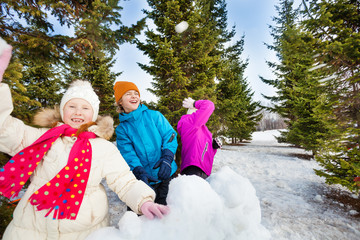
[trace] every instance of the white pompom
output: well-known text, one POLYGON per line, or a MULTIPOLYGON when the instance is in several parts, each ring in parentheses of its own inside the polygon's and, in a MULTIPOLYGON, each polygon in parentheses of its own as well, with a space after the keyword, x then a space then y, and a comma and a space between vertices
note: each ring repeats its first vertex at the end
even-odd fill
POLYGON ((175 26, 175 30, 177 33, 181 33, 185 31, 185 29, 186 31, 189 25, 186 21, 183 21, 181 22, 175 26))
POLYGON ((0 37, 0 56, 1 56, 4 50, 10 47, 10 45, 8 45, 6 41, 0 37))

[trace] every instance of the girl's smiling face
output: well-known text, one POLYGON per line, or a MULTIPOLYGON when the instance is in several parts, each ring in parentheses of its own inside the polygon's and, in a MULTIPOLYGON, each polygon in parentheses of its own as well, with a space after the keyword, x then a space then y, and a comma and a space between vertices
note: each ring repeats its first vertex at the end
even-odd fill
POLYGON ((63 120, 65 124, 67 124, 73 128, 78 129, 81 125, 92 121, 93 114, 93 110, 91 105, 90 104, 90 103, 83 99, 79 98, 73 98, 66 103, 63 110, 63 120))
POLYGON ((135 90, 129 90, 123 95, 119 102, 122 106, 125 112, 125 113, 129 113, 137 109, 140 103, 140 98, 139 93, 135 90))

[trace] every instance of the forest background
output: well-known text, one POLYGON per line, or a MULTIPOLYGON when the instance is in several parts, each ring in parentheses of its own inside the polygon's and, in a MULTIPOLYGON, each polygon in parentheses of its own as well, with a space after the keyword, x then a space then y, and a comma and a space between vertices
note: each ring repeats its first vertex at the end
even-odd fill
MULTIPOLYGON (((144 11, 145 17, 130 26, 123 25, 121 20, 121 0, 85 0, 81 1, 61 0, 36 1, 32 0, 5 0, 0 3, 0 36, 13 46, 13 57, 4 77, 4 82, 10 85, 14 103, 13 115, 30 124, 35 111, 45 107, 53 108, 60 100, 68 84, 75 79, 84 79, 90 81, 101 100, 100 114, 110 114, 117 121, 112 86, 121 72, 112 71, 116 53, 125 42, 133 44, 150 59, 148 63, 139 63, 140 68, 152 77, 150 92, 157 96, 157 102, 144 102, 150 107, 163 113, 175 129, 178 121, 185 111, 181 106, 183 98, 211 99, 217 107, 209 122, 208 126, 215 136, 219 136, 234 144, 251 139, 251 135, 261 124, 264 109, 280 116, 287 128, 278 139, 312 152, 314 157, 325 170, 315 172, 324 177, 329 184, 340 184, 353 192, 359 192, 360 172, 360 104, 359 81, 360 45, 360 2, 356 0, 302 0, 300 6, 294 6, 294 1, 280 0, 275 7, 277 13, 269 29, 274 42, 264 43, 276 56, 276 61, 268 61, 267 65, 274 75, 274 79, 260 78, 264 83, 276 89, 275 96, 264 96, 272 103, 268 107, 253 99, 254 94, 244 73, 249 61, 241 57, 244 50, 245 34, 237 38, 235 26, 228 26, 226 0, 195 0, 159 1, 147 0, 148 8, 144 11), (73 35, 60 34, 54 27, 54 21, 60 26, 73 29, 73 35), (190 27, 182 33, 175 32, 175 25, 182 21, 187 21, 190 27)), ((9 220, 9 212, 13 209, 3 202, 1 212, 4 223, 9 220)), ((1 155, 1 166, 7 161, 9 156, 1 155)), ((178 153, 176 161, 182 161, 178 153)))

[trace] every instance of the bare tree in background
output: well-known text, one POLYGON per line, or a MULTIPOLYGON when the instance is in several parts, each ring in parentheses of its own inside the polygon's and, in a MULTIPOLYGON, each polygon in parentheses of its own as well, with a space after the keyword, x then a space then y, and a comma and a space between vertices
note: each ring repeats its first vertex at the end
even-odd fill
POLYGON ((259 122, 256 128, 257 131, 261 131, 277 129, 285 129, 286 127, 286 125, 283 118, 276 113, 271 112, 265 109, 263 109, 262 112, 263 117, 262 118, 259 122))

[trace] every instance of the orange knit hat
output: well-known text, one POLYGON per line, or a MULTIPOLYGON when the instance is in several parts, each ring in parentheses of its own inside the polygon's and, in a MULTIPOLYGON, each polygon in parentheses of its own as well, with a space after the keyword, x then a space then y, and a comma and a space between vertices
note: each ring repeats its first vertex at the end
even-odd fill
POLYGON ((134 83, 125 81, 117 81, 114 86, 113 89, 114 89, 114 93, 116 102, 118 102, 125 93, 130 90, 134 90, 138 92, 140 97, 140 92, 136 85, 134 83))

